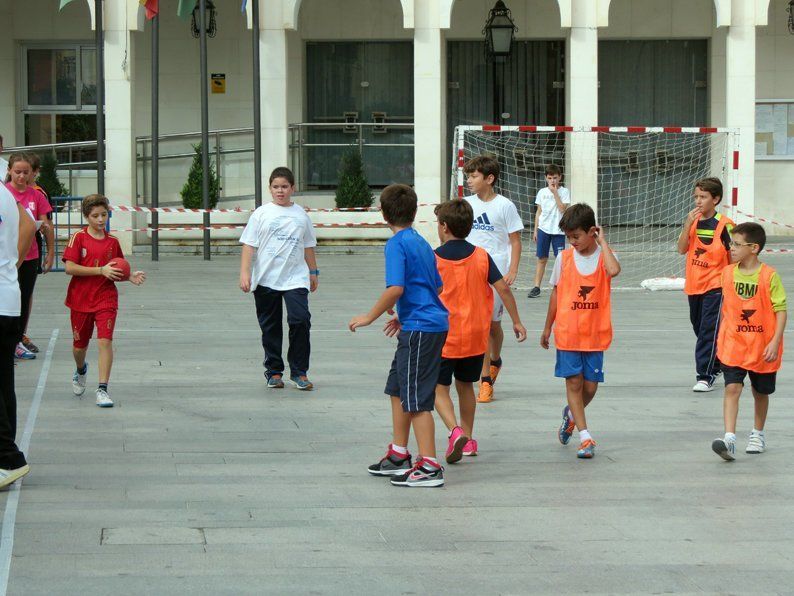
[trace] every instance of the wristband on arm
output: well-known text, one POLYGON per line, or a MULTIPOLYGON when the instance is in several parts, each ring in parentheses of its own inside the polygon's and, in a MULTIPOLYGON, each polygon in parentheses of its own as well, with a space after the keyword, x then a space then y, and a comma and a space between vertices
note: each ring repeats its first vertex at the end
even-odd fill
POLYGON ((310 275, 314 275, 318 276, 320 272, 320 270, 319 269, 309 270, 310 275))

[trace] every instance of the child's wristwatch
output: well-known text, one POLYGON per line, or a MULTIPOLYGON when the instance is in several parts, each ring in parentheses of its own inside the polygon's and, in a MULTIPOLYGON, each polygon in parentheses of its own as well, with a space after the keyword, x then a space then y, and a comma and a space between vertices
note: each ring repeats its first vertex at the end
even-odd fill
POLYGON ((310 275, 318 275, 320 274, 320 270, 319 269, 309 270, 310 275))

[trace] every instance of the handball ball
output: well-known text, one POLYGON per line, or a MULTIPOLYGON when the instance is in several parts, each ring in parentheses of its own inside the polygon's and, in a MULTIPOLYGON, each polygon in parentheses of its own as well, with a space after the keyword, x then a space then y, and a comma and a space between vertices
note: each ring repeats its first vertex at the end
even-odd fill
POLYGON ((130 277, 131 273, 131 267, 130 263, 126 260, 122 258, 116 258, 111 262, 111 266, 122 271, 121 276, 118 281, 128 281, 130 277))

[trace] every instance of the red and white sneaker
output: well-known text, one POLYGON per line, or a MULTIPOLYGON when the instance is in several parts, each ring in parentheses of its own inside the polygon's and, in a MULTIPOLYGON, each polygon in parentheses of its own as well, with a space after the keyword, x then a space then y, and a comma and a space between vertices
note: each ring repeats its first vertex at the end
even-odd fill
POLYGON ((464 448, 469 440, 465 435, 462 428, 457 425, 451 432, 449 436, 448 447, 445 454, 446 462, 450 464, 458 462, 462 457, 464 448))
POLYGON ((424 458, 420 457, 411 470, 404 474, 398 476, 394 476, 391 480, 391 484, 397 486, 420 487, 439 487, 444 485, 443 469, 440 465, 435 464, 424 458))
POLYGON ((478 456, 478 445, 477 441, 473 439, 469 439, 463 449, 462 454, 465 456, 478 456))

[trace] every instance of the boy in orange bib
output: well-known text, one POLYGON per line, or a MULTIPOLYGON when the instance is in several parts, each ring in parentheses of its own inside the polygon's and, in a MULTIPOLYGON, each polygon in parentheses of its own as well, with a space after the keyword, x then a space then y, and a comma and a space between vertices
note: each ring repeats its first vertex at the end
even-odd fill
POLYGON ((705 178, 695 182, 694 195, 695 208, 688 213, 677 243, 679 253, 686 256, 685 291, 687 295, 690 309, 690 320, 697 339, 695 348, 696 380, 693 392, 708 392, 713 390, 714 381, 721 372, 716 348, 717 336, 720 323, 720 307, 722 300, 722 290, 720 284, 720 271, 730 263, 730 233, 734 224, 727 216, 717 213, 716 209, 722 199, 723 189, 721 181, 717 178, 705 178))
POLYGON ((742 223, 732 230, 731 257, 736 264, 725 267, 720 275, 723 295, 722 318, 717 345, 718 355, 725 378, 724 411, 725 436, 712 442, 712 449, 726 461, 735 460, 736 426, 739 399, 742 392, 745 377, 749 375, 754 402, 754 426, 749 438, 746 454, 759 454, 765 451, 764 427, 769 403, 769 395, 775 392, 776 372, 780 368, 783 350, 783 335, 787 318, 786 294, 779 276, 774 269, 759 261, 758 255, 765 245, 766 237, 763 227, 754 223, 742 223))
POLYGON ((595 396, 599 383, 604 381, 603 353, 612 342, 611 312, 611 279, 620 273, 621 268, 601 229, 596 226, 595 215, 590 206, 580 203, 567 208, 559 224, 572 248, 564 250, 556 261, 551 278, 552 289, 546 321, 540 342, 543 349, 549 349, 549 341, 554 325, 554 340, 557 350, 555 376, 565 379, 568 406, 564 407, 562 424, 557 434, 563 446, 569 442, 575 426, 579 431, 581 444, 576 456, 580 458, 593 458, 596 444, 588 430, 585 415, 585 408, 595 396))
POLYGON ((526 339, 526 330, 521 322, 513 294, 491 256, 483 249, 466 241, 474 222, 473 209, 467 201, 454 200, 438 205, 435 209, 441 246, 436 249, 436 262, 443 284, 443 290, 440 296, 442 302, 449 312, 449 330, 442 352, 441 367, 435 393, 435 408, 449 430, 448 447, 445 455, 447 463, 456 463, 463 455, 477 456, 478 446, 472 435, 476 405, 473 383, 479 380, 484 357, 488 347, 494 299, 492 285, 501 299, 513 322, 513 331, 519 343, 526 339), (460 413, 459 427, 450 395, 453 373, 458 394, 460 413))

